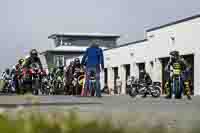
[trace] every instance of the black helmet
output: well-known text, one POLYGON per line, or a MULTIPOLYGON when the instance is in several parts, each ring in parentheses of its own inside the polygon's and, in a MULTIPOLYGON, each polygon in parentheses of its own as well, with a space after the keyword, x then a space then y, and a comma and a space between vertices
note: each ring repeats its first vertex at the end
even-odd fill
POLYGON ((170 54, 172 56, 179 56, 179 52, 177 51, 171 51, 170 54))
POLYGON ((38 55, 38 53, 36 49, 32 49, 30 52, 30 56, 33 57, 37 57, 38 55))
POLYGON ((58 68, 61 70, 65 69, 64 68, 64 66, 59 66, 58 68))
POLYGON ((80 61, 80 59, 79 58, 75 58, 74 62, 77 63, 81 62, 80 61))
POLYGON ((5 71, 8 75, 10 73, 10 69, 8 68, 6 68, 5 71))
POLYGON ((21 65, 24 61, 24 59, 20 59, 19 61, 18 59, 18 63, 21 65))

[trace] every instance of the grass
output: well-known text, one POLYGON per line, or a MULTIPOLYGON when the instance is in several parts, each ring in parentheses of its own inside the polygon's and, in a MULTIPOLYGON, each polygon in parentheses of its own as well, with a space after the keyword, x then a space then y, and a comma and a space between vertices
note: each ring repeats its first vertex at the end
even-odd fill
MULTIPOLYGON (((114 125, 109 117, 106 119, 99 120, 95 119, 91 120, 81 120, 77 113, 73 111, 62 113, 49 113, 33 112, 28 112, 22 109, 22 110, 17 111, 15 115, 11 115, 7 112, 3 111, 0 111, 0 132, 3 133, 95 133, 149 133, 175 133, 180 132, 195 133, 199 133, 200 129, 200 128, 195 128, 194 127, 189 130, 185 130, 174 128, 169 128, 161 122, 158 125, 154 126, 148 126, 144 124, 138 125, 133 127, 117 124, 119 125, 114 125)), ((199 125, 194 126, 199 127, 199 125)))

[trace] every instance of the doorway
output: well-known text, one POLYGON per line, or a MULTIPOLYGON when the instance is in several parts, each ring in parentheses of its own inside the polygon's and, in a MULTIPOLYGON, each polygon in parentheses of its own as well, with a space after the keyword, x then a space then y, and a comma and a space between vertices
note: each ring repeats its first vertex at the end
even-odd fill
MULTIPOLYGON (((130 64, 126 64, 125 66, 124 64, 125 70, 125 72, 126 76, 125 81, 127 81, 129 76, 130 76, 130 64)), ((127 82, 126 85, 126 94, 128 94, 127 86, 127 82)))
POLYGON ((139 79, 142 79, 143 74, 142 76, 140 72, 142 70, 145 70, 145 63, 137 63, 137 65, 139 69, 139 79))
POLYGON ((113 68, 114 72, 114 93, 117 94, 116 86, 116 82, 118 75, 118 67, 115 67, 113 68))
POLYGON ((104 84, 107 85, 108 81, 107 83, 108 79, 108 72, 106 67, 104 70, 104 84))

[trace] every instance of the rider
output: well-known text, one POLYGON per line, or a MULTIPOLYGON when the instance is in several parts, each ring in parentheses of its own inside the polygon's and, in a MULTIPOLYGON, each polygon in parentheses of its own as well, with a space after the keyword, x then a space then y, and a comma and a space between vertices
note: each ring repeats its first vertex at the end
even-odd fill
POLYGON ((2 79, 4 82, 5 83, 2 88, 5 89, 5 88, 8 84, 11 79, 12 79, 11 76, 10 69, 8 68, 6 68, 2 75, 2 79))
POLYGON ((23 67, 23 68, 27 68, 28 69, 32 68, 33 64, 34 64, 39 67, 39 69, 43 71, 42 63, 41 62, 39 56, 38 58, 38 53, 36 49, 32 49, 30 52, 30 57, 29 57, 26 59, 25 60, 23 67))
POLYGON ((71 93, 73 89, 71 89, 72 82, 73 78, 73 71, 74 61, 71 61, 69 65, 70 66, 67 66, 64 74, 65 80, 65 86, 69 93, 70 92, 71 93))
MULTIPOLYGON (((23 73, 26 79, 29 79, 25 81, 27 82, 27 83, 32 86, 32 81, 31 77, 27 77, 27 75, 30 71, 31 69, 35 68, 39 68, 41 72, 45 72, 43 71, 43 67, 39 57, 38 56, 38 51, 36 49, 32 49, 30 52, 30 53, 29 57, 26 58, 24 63, 23 64, 23 73)), ((40 83, 41 85, 42 79, 42 75, 40 75, 39 85, 40 83)))
MULTIPOLYGON (((73 78, 76 79, 75 81, 78 81, 78 83, 79 83, 79 82, 79 78, 83 73, 82 64, 81 66, 80 59, 79 58, 75 58, 74 61, 73 70, 72 68, 73 74, 73 78)), ((77 82, 74 82, 75 84, 74 83, 75 87, 74 85, 74 90, 77 90, 73 92, 75 93, 78 94, 76 93, 80 94, 81 92, 81 86, 82 85, 78 84, 77 83, 77 82), (79 85, 78 86, 78 89, 77 86, 75 85, 79 85)))
POLYGON ((6 68, 2 75, 2 79, 5 80, 10 80, 11 79, 10 70, 9 68, 6 68))
MULTIPOLYGON (((190 69, 190 65, 180 56, 178 51, 171 51, 170 54, 170 60, 167 65, 165 69, 166 71, 170 72, 170 79, 168 85, 169 83, 169 87, 168 90, 169 88, 168 95, 167 94, 166 98, 170 98, 172 97, 172 93, 173 87, 171 86, 172 80, 172 78, 177 76, 181 76, 181 80, 186 86, 184 90, 185 91, 188 98, 189 99, 191 99, 189 87, 188 88, 186 84, 189 82, 185 79, 184 82, 182 78, 184 73, 184 72, 188 72, 190 69), (173 72, 170 71, 172 68, 173 72)), ((183 85, 184 84, 180 83, 181 84, 181 88, 179 89, 181 89, 179 93, 179 97, 175 97, 180 99, 181 97, 183 86, 183 85)))
POLYGON ((79 58, 75 58, 73 68, 72 72, 73 70, 73 75, 77 77, 76 78, 78 77, 81 71, 82 67, 81 66, 80 59, 79 58))
MULTIPOLYGON (((149 74, 150 73, 147 73, 145 69, 143 70, 141 70, 140 73, 142 76, 140 77, 140 81, 146 85, 146 90, 148 86, 152 84, 152 80, 149 74)), ((147 94, 147 90, 146 93, 143 94, 145 95, 141 96, 145 98, 148 93, 147 94)))
POLYGON ((21 79, 22 73, 22 69, 24 61, 25 60, 21 58, 21 59, 18 60, 18 64, 16 64, 13 68, 11 72, 11 76, 12 75, 15 87, 17 93, 20 93, 19 87, 19 83, 20 83, 19 79, 21 79))
POLYGON ((88 90, 89 82, 90 72, 93 71, 96 73, 96 79, 97 83, 96 81, 97 87, 95 88, 96 90, 96 95, 99 97, 101 97, 100 80, 100 74, 101 68, 103 71, 104 67, 104 63, 103 50, 100 48, 99 48, 98 44, 94 43, 90 46, 92 47, 87 48, 87 49, 82 59, 81 64, 86 66, 86 83, 84 87, 84 97, 88 91, 86 90, 88 90))

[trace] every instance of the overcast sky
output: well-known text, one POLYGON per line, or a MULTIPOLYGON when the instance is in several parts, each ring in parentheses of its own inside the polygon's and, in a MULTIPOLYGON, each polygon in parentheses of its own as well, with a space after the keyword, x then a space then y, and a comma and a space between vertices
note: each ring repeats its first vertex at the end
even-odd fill
POLYGON ((144 31, 147 29, 179 19, 180 19, 200 13, 200 0, 0 0, 0 51, 0 62, 1 60, 0 69, 4 68, 16 62, 18 58, 28 53, 31 48, 36 48, 42 51, 52 47, 52 42, 47 39, 48 35, 59 32, 91 32, 113 33, 122 35, 119 44, 144 38, 144 31))

